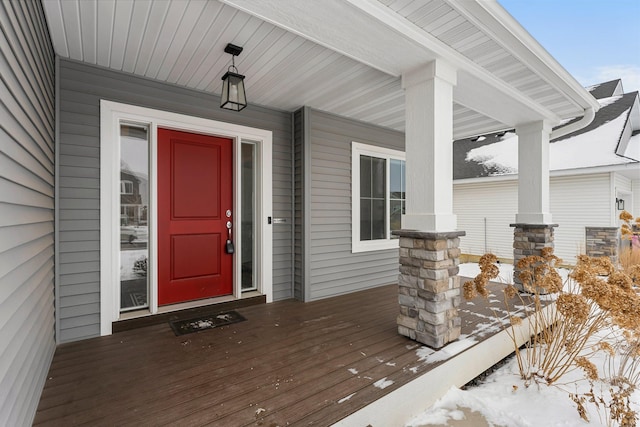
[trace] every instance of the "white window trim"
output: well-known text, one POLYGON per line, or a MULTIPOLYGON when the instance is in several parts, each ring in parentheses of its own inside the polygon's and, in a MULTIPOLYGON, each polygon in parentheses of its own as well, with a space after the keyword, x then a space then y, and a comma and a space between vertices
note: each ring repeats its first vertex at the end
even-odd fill
MULTIPOLYGON (((259 292, 266 296, 267 302, 273 302, 272 249, 272 228, 267 219, 272 216, 272 131, 255 128, 109 101, 101 100, 100 105, 100 240, 101 258, 100 281, 100 325, 101 335, 111 335, 112 323, 120 318, 119 277, 120 212, 119 208, 120 188, 120 144, 116 143, 119 137, 121 122, 130 122, 148 125, 150 148, 150 194, 157 194, 157 127, 227 137, 234 140, 234 174, 239 178, 239 146, 241 141, 251 141, 257 143, 258 163, 261 175, 256 190, 259 194, 257 212, 257 233, 260 237, 259 258, 255 259, 258 276, 257 284, 259 292)), ((149 239, 157 243, 157 198, 152 196, 149 208, 149 239)), ((150 288, 150 314, 158 313, 157 290, 157 273, 153 269, 149 272, 150 288)), ((234 259, 234 297, 241 298, 240 259, 237 255, 234 259)), ((149 260, 157 266, 157 245, 152 244, 149 249, 149 260)), ((239 198, 234 196, 234 210, 239 216, 241 208, 239 198)), ((240 194, 240 180, 235 179, 234 194, 240 194)))
POLYGON ((395 159, 405 161, 406 157, 404 152, 397 150, 365 144, 356 142, 352 142, 351 146, 352 174, 352 184, 351 188, 352 202, 352 253, 356 253, 400 248, 398 239, 391 239, 389 222, 390 194, 389 190, 390 186, 390 160, 395 159), (360 156, 363 155, 386 159, 386 166, 387 170, 386 177, 386 208, 387 219, 386 223, 387 231, 387 238, 383 239, 364 241, 360 241, 360 156))

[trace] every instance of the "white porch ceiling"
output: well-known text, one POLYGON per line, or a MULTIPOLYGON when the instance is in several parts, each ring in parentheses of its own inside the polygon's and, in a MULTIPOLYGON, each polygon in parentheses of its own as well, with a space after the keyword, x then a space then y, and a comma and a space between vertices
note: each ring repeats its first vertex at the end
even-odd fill
POLYGON ((222 51, 228 42, 245 48, 235 61, 240 73, 246 75, 248 103, 289 111, 304 105, 335 114, 399 130, 404 130, 404 95, 401 86, 401 74, 438 58, 444 58, 458 68, 458 84, 454 91, 454 138, 460 138, 513 127, 518 123, 540 119, 557 121, 582 115, 585 108, 598 105, 583 89, 495 2, 459 0, 80 0, 42 0, 56 53, 63 57, 219 95, 222 76, 230 63, 230 56, 222 51))

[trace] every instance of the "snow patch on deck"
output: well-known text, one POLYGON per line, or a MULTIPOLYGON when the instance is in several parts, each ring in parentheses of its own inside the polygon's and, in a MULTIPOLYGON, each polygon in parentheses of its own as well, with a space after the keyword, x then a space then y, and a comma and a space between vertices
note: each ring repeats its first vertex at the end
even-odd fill
POLYGON ((343 403, 347 401, 353 397, 356 393, 353 393, 339 400, 338 403, 339 404, 343 403))
POLYGON ((374 383, 374 386, 378 388, 383 389, 393 384, 395 382, 391 380, 387 380, 387 378, 386 377, 379 380, 374 383))
POLYGON ((461 337, 457 340, 448 344, 440 350, 434 351, 433 349, 426 347, 422 347, 416 351, 416 354, 420 360, 426 363, 432 363, 447 360, 469 348, 478 342, 477 340, 466 335, 461 335, 461 337))

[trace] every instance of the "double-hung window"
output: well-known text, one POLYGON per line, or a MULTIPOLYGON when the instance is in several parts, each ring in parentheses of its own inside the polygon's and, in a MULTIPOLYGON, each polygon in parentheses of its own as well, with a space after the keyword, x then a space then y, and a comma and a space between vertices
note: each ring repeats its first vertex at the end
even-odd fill
POLYGON ((391 235, 391 231, 401 229, 401 217, 405 209, 405 154, 400 151, 358 143, 352 141, 352 252, 359 252, 398 248, 398 239, 391 235))
POLYGON ((120 183, 120 194, 126 195, 130 195, 133 194, 133 182, 131 181, 125 180, 121 180, 120 183))

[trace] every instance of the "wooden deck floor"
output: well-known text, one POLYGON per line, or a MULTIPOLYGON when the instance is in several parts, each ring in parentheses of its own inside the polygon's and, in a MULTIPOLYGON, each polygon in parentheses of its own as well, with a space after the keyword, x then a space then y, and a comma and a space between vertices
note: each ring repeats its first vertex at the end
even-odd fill
MULTIPOLYGON (((424 358, 431 350, 397 334, 395 319, 398 312, 397 286, 391 285, 307 304, 291 300, 237 309, 248 320, 236 324, 176 337, 167 323, 117 333, 110 336, 61 345, 57 348, 35 419, 35 425, 71 426, 76 425, 197 425, 238 426, 331 425, 419 377, 455 356, 455 352, 446 357, 424 358)), ((484 301, 462 302, 463 337, 477 343, 496 333, 499 328, 491 327, 493 315, 484 301)), ((477 366, 476 371, 480 372, 490 366, 477 366)))

